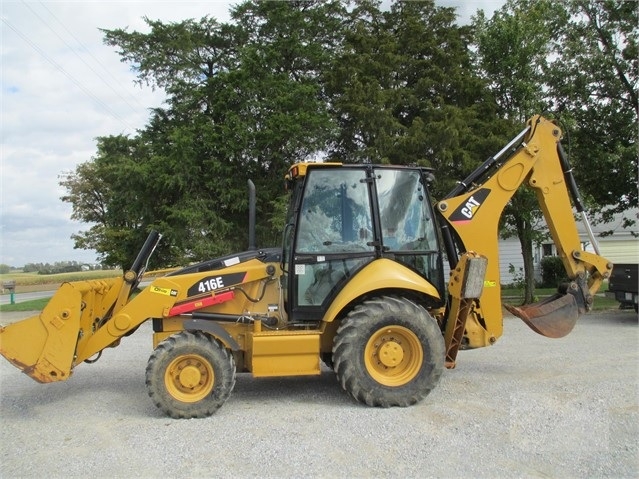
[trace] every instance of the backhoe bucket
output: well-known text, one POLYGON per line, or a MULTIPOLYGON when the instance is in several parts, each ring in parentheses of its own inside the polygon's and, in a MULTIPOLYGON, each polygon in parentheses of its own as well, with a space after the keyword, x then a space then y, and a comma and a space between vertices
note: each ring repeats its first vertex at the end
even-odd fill
POLYGON ((539 302, 518 307, 506 304, 503 305, 510 313, 520 318, 533 330, 539 334, 549 338, 560 338, 565 336, 571 332, 575 325, 580 313, 580 309, 574 295, 568 294, 556 293, 556 294, 539 302))
POLYGON ((81 330, 81 318, 84 311, 88 313, 92 308, 93 299, 104 286, 95 288, 96 282, 90 285, 85 282, 65 283, 60 287, 40 314, 8 325, 0 327, 0 353, 11 363, 36 381, 43 383, 66 380, 71 375, 77 344, 83 334, 81 330))

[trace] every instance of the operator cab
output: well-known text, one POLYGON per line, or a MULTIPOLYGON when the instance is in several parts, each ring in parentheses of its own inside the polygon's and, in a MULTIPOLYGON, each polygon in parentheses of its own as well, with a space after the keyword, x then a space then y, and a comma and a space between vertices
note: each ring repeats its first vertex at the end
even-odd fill
POLYGON ((417 273, 428 281, 445 297, 441 251, 432 206, 427 187, 431 172, 426 168, 364 165, 343 165, 339 163, 299 163, 290 168, 287 178, 287 184, 291 193, 285 229, 282 260, 284 304, 291 322, 319 321, 336 295, 364 266, 380 258, 386 258, 399 262, 417 273))

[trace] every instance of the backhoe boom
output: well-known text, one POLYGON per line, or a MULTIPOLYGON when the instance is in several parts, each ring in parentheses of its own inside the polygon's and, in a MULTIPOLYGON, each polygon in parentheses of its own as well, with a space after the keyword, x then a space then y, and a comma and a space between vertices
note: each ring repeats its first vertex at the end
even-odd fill
POLYGON ((560 337, 570 332, 579 314, 591 309, 594 295, 611 272, 612 264, 601 256, 583 250, 573 213, 571 199, 583 218, 592 243, 596 244, 585 213, 573 175, 560 142, 562 132, 556 124, 540 116, 535 116, 528 122, 527 127, 500 152, 487 160, 437 204, 437 209, 446 224, 442 231, 452 269, 457 262, 457 252, 474 251, 489 258, 483 293, 467 328, 471 347, 481 347, 494 342, 502 333, 502 321, 498 240, 499 221, 505 207, 520 186, 525 184, 534 191, 558 254, 571 282, 560 289, 556 295, 540 303, 521 307, 505 306, 509 311, 522 319, 535 331, 549 337, 560 337))

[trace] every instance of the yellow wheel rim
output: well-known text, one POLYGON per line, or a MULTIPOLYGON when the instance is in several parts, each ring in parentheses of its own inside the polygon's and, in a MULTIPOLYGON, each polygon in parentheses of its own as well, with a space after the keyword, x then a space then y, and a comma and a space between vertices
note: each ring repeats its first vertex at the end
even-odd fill
POLYGON ((383 385, 396 387, 409 383, 420 371, 424 357, 422 346, 416 335, 410 330, 404 327, 395 325, 382 328, 373 334, 367 343, 365 349, 365 365, 368 372, 374 380, 383 385))
POLYGON ((213 389, 214 381, 214 373, 212 365, 202 356, 194 354, 180 356, 172 361, 166 369, 164 377, 165 385, 168 392, 171 396, 180 401, 191 403, 199 401, 210 395, 213 389))

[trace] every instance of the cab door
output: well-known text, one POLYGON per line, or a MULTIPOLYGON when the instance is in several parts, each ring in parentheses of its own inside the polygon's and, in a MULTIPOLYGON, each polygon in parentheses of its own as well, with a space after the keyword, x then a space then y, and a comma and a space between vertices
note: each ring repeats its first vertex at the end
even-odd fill
POLYGON ((294 236, 288 283, 289 313, 294 321, 311 321, 321 319, 326 306, 356 271, 375 258, 376 248, 371 201, 370 181, 371 169, 359 167, 351 168, 340 166, 338 171, 335 167, 317 167, 308 169, 301 196, 294 236))

